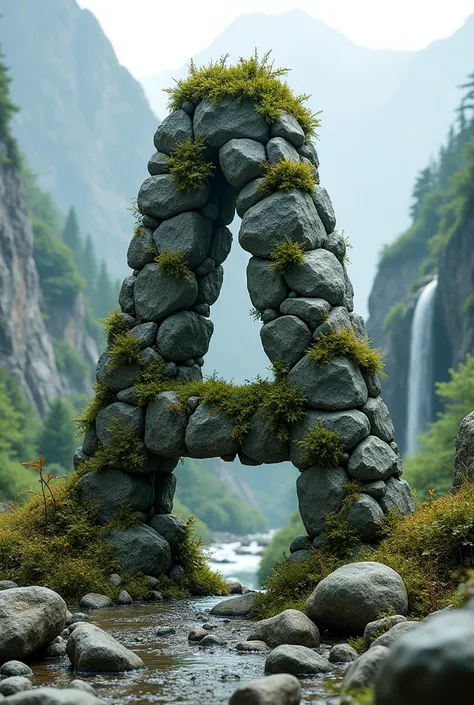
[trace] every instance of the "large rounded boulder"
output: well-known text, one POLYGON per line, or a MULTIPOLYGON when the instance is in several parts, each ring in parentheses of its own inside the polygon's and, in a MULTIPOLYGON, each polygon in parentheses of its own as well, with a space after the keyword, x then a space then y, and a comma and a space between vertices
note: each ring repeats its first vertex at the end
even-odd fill
POLYGON ((359 562, 340 567, 320 582, 307 601, 305 608, 307 615, 317 624, 322 625, 338 633, 353 634, 362 634, 367 624, 379 618, 382 614, 389 613, 406 615, 408 608, 408 598, 406 588, 400 575, 388 566, 374 562, 359 562))

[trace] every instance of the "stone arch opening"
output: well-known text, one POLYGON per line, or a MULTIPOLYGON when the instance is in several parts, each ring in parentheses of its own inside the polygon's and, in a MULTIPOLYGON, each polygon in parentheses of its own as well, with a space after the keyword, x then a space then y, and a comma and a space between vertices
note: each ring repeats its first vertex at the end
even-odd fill
MULTIPOLYGON (((130 345, 129 357, 114 358, 117 340, 112 330, 109 346, 98 362, 97 378, 106 399, 86 435, 82 452, 87 458, 116 443, 120 433, 134 441, 141 467, 108 467, 101 473, 88 473, 80 480, 88 496, 100 504, 103 516, 109 518, 123 503, 141 513, 142 525, 134 537, 118 536, 115 546, 126 568, 150 573, 149 557, 166 573, 171 568, 177 520, 171 513, 176 481, 174 472, 180 457, 240 459, 246 466, 290 461, 302 472, 297 480, 299 510, 308 535, 306 544, 322 545, 326 515, 337 513, 345 506, 347 523, 361 541, 373 541, 381 518, 394 507, 404 514, 414 510, 409 488, 401 478, 402 467, 388 410, 380 396, 380 377, 341 352, 317 365, 307 352, 321 337, 347 330, 360 342, 366 338, 364 320, 353 311, 353 290, 345 265, 346 242, 338 230, 330 197, 319 183, 317 152, 294 117, 286 112, 269 124, 250 102, 225 97, 217 106, 205 99, 196 104, 186 102, 160 124, 153 140, 157 149, 148 166, 150 175, 141 186, 136 202, 141 218, 128 251, 128 263, 134 273, 123 281, 115 323, 123 345, 130 345), (268 422, 255 400, 244 430, 236 434, 229 408, 193 393, 183 401, 179 391, 202 380, 202 366, 214 331, 209 308, 217 301, 223 281, 223 265, 231 249, 232 237, 229 229, 235 210, 242 219, 238 238, 240 246, 250 255, 246 278, 250 297, 262 324, 260 332, 263 348, 289 393, 296 392, 305 400, 298 421, 287 417, 286 436, 268 422), (203 140, 206 159, 214 165, 213 175, 191 190, 179 189, 170 171, 169 159, 180 144, 203 140), (311 189, 290 188, 268 193, 264 190, 264 164, 306 164, 315 180, 311 189), (325 461, 307 454, 303 441, 318 428, 337 438, 338 456, 325 461), (276 249, 284 243, 296 243, 300 255, 285 271, 276 271, 271 262, 276 249), (130 548, 142 542, 145 566, 130 560, 130 548), (350 482, 358 484, 350 506, 344 504, 350 482), (143 374, 152 393, 143 399, 143 374)), ((262 408, 277 406, 281 398, 262 397, 262 408)))

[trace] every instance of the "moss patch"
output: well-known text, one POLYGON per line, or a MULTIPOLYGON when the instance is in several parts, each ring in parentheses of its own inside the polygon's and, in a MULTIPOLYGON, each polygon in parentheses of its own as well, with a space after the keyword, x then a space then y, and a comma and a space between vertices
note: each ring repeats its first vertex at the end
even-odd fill
POLYGON ((87 406, 79 417, 75 419, 77 426, 78 434, 84 433, 93 428, 98 413, 113 402, 115 398, 112 392, 100 381, 96 381, 93 385, 94 394, 87 406))
POLYGON ((181 252, 170 252, 165 250, 154 259, 158 265, 158 270, 179 281, 186 279, 188 277, 191 270, 189 265, 185 260, 181 252))
POLYGON ((188 192, 198 189, 204 185, 208 178, 212 176, 215 169, 214 164, 205 158, 206 146, 205 141, 197 137, 196 139, 183 141, 177 145, 168 158, 168 162, 171 178, 176 187, 180 190, 188 192))
POLYGON ((128 327, 126 323, 122 314, 118 310, 114 310, 105 318, 100 321, 103 325, 106 333, 113 337, 120 334, 126 334, 128 331, 128 327))
POLYGON ((383 361, 383 355, 380 350, 371 348, 369 338, 362 339, 358 338, 352 328, 347 328, 339 331, 333 330, 326 334, 320 336, 308 350, 307 354, 309 358, 319 365, 328 364, 334 357, 348 357, 354 362, 363 370, 369 373, 376 373, 382 376, 384 368, 383 361))
POLYGON ((297 189, 304 191, 310 194, 314 191, 314 186, 318 183, 315 178, 314 166, 306 162, 295 162, 285 159, 283 159, 274 164, 265 163, 263 166, 264 178, 259 187, 267 196, 278 191, 287 191, 297 189))
POLYGON ((314 428, 309 431, 305 438, 298 442, 303 451, 305 460, 308 464, 321 468, 336 467, 339 463, 339 459, 342 452, 342 445, 340 435, 336 432, 325 428, 320 421, 314 428))
POLYGON ((189 75, 184 79, 177 80, 175 86, 165 90, 169 95, 169 106, 171 110, 179 110, 186 101, 197 103, 205 99, 217 106, 229 95, 239 101, 250 100, 267 123, 273 122, 285 112, 291 114, 300 124, 307 138, 314 134, 320 122, 316 114, 312 113, 305 104, 310 96, 304 95, 295 95, 283 78, 289 71, 283 68, 275 68, 270 60, 270 54, 265 54, 261 60, 256 53, 248 59, 240 58, 236 64, 228 65, 228 57, 224 56, 219 60, 199 68, 191 61, 189 65, 189 75))
POLYGON ((287 271, 289 267, 302 263, 304 259, 304 252, 300 244, 288 238, 285 241, 276 246, 270 257, 271 261, 270 268, 273 271, 283 274, 287 271))
POLYGON ((134 430, 123 428, 118 418, 114 418, 107 429, 113 438, 110 445, 99 448, 96 453, 81 464, 78 470, 80 474, 90 471, 99 472, 104 469, 110 467, 133 473, 141 472, 144 467, 145 457, 142 445, 134 430))
POLYGON ((140 341, 134 336, 127 331, 126 333, 119 333, 114 335, 110 343, 108 350, 108 354, 110 359, 109 368, 112 369, 122 364, 141 364, 142 362, 140 341))

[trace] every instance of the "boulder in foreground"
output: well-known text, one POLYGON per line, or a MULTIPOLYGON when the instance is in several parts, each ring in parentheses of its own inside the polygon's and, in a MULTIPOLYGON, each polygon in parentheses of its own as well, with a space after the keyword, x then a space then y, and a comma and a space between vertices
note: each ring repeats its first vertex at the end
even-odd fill
POLYGON ((225 600, 219 603, 212 608, 210 613, 215 616, 224 617, 249 617, 252 611, 257 593, 253 592, 250 592, 243 595, 225 600))
POLYGON ((110 635, 96 626, 86 623, 78 625, 67 641, 67 654, 72 664, 74 671, 84 673, 120 673, 144 668, 143 662, 136 654, 125 647, 110 635))
POLYGON ((305 646, 310 648, 319 646, 320 640, 319 632, 315 624, 303 613, 298 610, 288 609, 273 617, 261 621, 256 624, 248 636, 248 641, 257 640, 263 641, 272 648, 276 647, 283 644, 289 644, 305 646))
POLYGON ((234 692, 229 701, 229 705, 298 705, 301 699, 301 686, 299 680, 291 674, 276 674, 249 683, 241 686, 234 692))

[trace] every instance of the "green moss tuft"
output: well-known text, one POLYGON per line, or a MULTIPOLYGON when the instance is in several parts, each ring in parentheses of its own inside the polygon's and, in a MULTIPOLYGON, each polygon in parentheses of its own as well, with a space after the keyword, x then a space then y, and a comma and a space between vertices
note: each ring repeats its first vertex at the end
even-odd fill
POLYGON ((317 338, 317 339, 309 349, 307 353, 309 358, 319 365, 328 364, 333 358, 343 356, 348 357, 354 362, 363 370, 369 373, 376 373, 382 376, 384 368, 383 361, 383 355, 380 350, 371 348, 369 338, 362 339, 358 338, 352 328, 348 328, 338 331, 334 330, 317 338))
POLYGON ((271 254, 270 260, 271 258, 270 270, 283 274, 292 266, 302 263, 304 259, 304 252, 299 243, 295 242, 288 238, 286 238, 284 242, 280 243, 271 254))
POLYGON ((122 364, 136 364, 140 365, 142 361, 140 342, 137 338, 132 335, 127 331, 126 333, 119 333, 114 335, 109 345, 108 352, 110 358, 109 367, 112 369, 122 364))
POLYGON ((158 270, 179 281, 186 279, 188 277, 191 270, 189 265, 185 260, 181 252, 174 252, 164 251, 155 258, 155 259, 158 264, 158 270))
POLYGON ((339 463, 339 459, 342 452, 342 445, 340 435, 336 432, 325 428, 320 421, 314 428, 309 431, 305 438, 298 442, 304 453, 305 462, 320 468, 336 467, 339 463))
POLYGON ((78 470, 80 474, 90 471, 99 472, 106 468, 111 467, 133 473, 141 472, 144 466, 145 458, 141 442, 137 437, 134 429, 128 429, 123 427, 118 419, 114 418, 107 429, 112 437, 110 445, 101 447, 97 451, 94 455, 83 462, 80 466, 78 470))
POLYGON ((310 194, 314 191, 314 186, 318 183, 315 178, 314 166, 306 162, 293 162, 287 159, 283 159, 274 164, 265 163, 263 167, 264 174, 264 178, 260 185, 261 189, 267 196, 282 190, 287 191, 297 189, 304 191, 310 194))
POLYGON ((211 177, 215 169, 214 164, 205 158, 206 146, 204 140, 197 138, 193 140, 187 140, 179 143, 168 158, 168 162, 171 178, 176 187, 180 190, 188 192, 198 189, 203 186, 207 179, 211 177))
POLYGON ((106 333, 113 337, 120 334, 124 334, 128 333, 128 328, 126 323, 122 315, 119 310, 114 310, 105 318, 100 321, 103 325, 106 333))
POLYGON ((310 96, 304 95, 294 95, 287 83, 281 79, 288 74, 288 69, 279 68, 275 69, 268 53, 259 59, 257 52, 248 59, 240 58, 235 65, 227 66, 228 55, 216 62, 212 62, 199 69, 192 60, 189 65, 189 74, 187 78, 178 80, 174 87, 165 90, 170 95, 169 106, 171 110, 179 110, 186 101, 197 103, 205 99, 209 100, 215 105, 219 105, 225 97, 230 96, 239 101, 250 100, 266 122, 271 123, 286 112, 292 115, 300 124, 307 138, 314 134, 320 123, 319 119, 304 104, 310 96))
POLYGON ((77 425, 78 434, 86 433, 89 430, 93 428, 98 413, 114 401, 114 395, 102 382, 96 381, 93 385, 94 394, 80 416, 74 420, 77 425))
POLYGON ((354 531, 349 527, 346 510, 342 509, 341 511, 325 515, 325 526, 322 535, 324 543, 324 551, 341 559, 349 559, 353 556, 353 551, 358 542, 358 538, 354 531))

